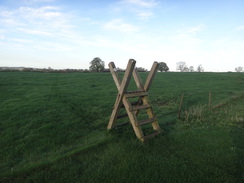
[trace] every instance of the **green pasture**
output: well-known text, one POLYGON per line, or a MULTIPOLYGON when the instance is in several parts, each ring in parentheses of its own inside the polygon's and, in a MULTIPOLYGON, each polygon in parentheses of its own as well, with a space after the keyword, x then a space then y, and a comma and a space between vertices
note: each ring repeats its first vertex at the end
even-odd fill
MULTIPOLYGON (((116 87, 110 73, 49 73, 27 72, 0 72, 0 182, 117 182, 151 182, 156 183, 170 182, 215 182, 244 182, 244 73, 157 73, 149 91, 149 98, 160 126, 164 130, 161 134, 145 143, 141 143, 136 137, 130 125, 115 129, 109 132, 106 129, 117 93, 116 87), (180 118, 178 118, 179 107, 182 94, 184 94, 180 118), (211 98, 209 107, 209 96, 211 92, 211 98)), ((147 73, 139 73, 143 80, 147 78, 147 73)), ((135 87, 133 81, 128 88, 132 91, 135 87)))

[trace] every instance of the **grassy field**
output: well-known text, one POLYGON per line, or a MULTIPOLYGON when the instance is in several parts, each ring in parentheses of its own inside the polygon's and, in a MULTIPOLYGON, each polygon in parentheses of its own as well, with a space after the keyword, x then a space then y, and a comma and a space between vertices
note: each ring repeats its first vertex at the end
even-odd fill
MULTIPOLYGON (((45 73, 23 72, 0 72, 0 182, 150 182, 244 182, 244 73, 157 73, 149 92, 149 97, 160 126, 165 131, 157 137, 143 144, 137 139, 130 125, 113 130, 108 133, 106 129, 117 93, 117 90, 110 73, 45 73), (181 116, 178 120, 178 111, 182 93, 184 95, 181 116), (209 109, 209 94, 211 90, 211 109, 209 109)), ((140 73, 144 81, 148 73, 140 73)), ((129 87, 133 89, 133 81, 129 87)))

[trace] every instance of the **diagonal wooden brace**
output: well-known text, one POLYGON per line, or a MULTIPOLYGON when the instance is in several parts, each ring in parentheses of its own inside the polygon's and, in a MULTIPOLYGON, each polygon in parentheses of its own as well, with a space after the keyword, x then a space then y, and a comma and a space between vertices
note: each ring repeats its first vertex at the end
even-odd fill
POLYGON ((134 79, 139 90, 144 91, 146 91, 146 93, 149 89, 151 85, 153 79, 157 71, 158 66, 159 66, 158 62, 154 62, 150 71, 146 80, 145 85, 143 85, 138 73, 136 69, 134 69, 133 74, 134 79))
MULTIPOLYGON (((151 84, 156 72, 157 72, 158 64, 159 66, 158 62, 154 62, 150 71, 146 80, 145 85, 142 84, 142 81, 136 69, 134 69, 133 74, 134 79, 137 86, 140 91, 143 91, 148 92, 149 88, 150 88, 151 84)), ((142 102, 141 98, 139 98, 137 103, 139 104, 143 103, 142 102)), ((138 114, 139 110, 135 112, 137 113, 135 114, 138 114)))
MULTIPOLYGON (((136 69, 134 69, 133 74, 134 79, 139 90, 143 91, 148 92, 149 89, 151 85, 153 79, 157 71, 157 69, 159 65, 157 62, 154 62, 146 80, 145 85, 143 85, 138 73, 136 69)), ((138 105, 141 105, 143 103, 148 105, 148 97, 146 96, 144 97, 140 97, 138 100, 138 105)), ((153 129, 157 131, 160 131, 160 128, 157 122, 153 122, 155 123, 152 123, 153 129)), ((153 112, 151 108, 149 108, 148 110, 147 108, 147 113, 150 118, 153 118, 154 116, 153 112)), ((139 115, 138 114, 140 110, 137 110, 135 113, 135 115, 139 115)))
POLYGON ((113 110, 111 115, 110 120, 108 124, 107 129, 109 129, 113 128, 114 125, 116 120, 119 113, 119 110, 123 102, 123 97, 126 91, 130 80, 132 75, 132 73, 135 67, 136 61, 132 59, 130 59, 127 66, 124 76, 122 81, 120 81, 118 74, 117 74, 115 66, 113 62, 110 63, 109 66, 111 72, 114 80, 116 84, 117 88, 119 92, 116 99, 113 110))

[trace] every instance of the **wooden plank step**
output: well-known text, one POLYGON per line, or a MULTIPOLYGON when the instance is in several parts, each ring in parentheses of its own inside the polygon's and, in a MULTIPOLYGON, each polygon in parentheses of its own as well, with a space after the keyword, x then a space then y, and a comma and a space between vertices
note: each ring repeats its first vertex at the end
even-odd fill
POLYGON ((156 121, 156 118, 149 118, 151 119, 147 119, 139 121, 138 122, 137 126, 140 126, 146 124, 151 123, 156 121))
POLYGON ((114 128, 121 127, 129 124, 131 122, 123 122, 125 123, 121 123, 114 126, 114 128))
POLYGON ((160 132, 156 131, 154 133, 147 135, 143 137, 142 136, 142 141, 145 141, 158 135, 159 133, 160 132))
POLYGON ((126 113, 124 114, 119 115, 118 114, 117 119, 123 118, 128 116, 128 114, 126 113))
POLYGON ((134 111, 143 109, 147 109, 151 107, 151 105, 147 104, 146 105, 142 105, 134 106, 132 107, 131 111, 134 111))
POLYGON ((135 93, 144 92, 141 90, 136 90, 132 91, 126 91, 126 93, 135 93))
POLYGON ((148 94, 148 92, 140 91, 139 92, 135 92, 129 93, 127 92, 124 96, 128 98, 138 97, 147 96, 148 94))

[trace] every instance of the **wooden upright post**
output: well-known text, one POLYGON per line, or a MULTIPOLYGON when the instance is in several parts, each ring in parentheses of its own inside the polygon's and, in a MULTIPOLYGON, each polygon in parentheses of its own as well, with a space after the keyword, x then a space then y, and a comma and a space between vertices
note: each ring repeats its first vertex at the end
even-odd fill
POLYGON ((117 118, 119 112, 119 108, 120 108, 122 103, 122 99, 127 88, 133 71, 136 63, 136 61, 132 59, 130 59, 127 66, 123 79, 120 85, 120 80, 117 73, 115 73, 115 70, 116 68, 112 66, 115 66, 113 62, 111 63, 110 63, 112 70, 111 72, 117 87, 119 91, 119 92, 116 99, 110 120, 107 128, 110 129, 112 128, 117 118))

